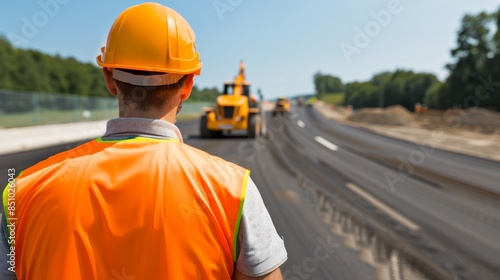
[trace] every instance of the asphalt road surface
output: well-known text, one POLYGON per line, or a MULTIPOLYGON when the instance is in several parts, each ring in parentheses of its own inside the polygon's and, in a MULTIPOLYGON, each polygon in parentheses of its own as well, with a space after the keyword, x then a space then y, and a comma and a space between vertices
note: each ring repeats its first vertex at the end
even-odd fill
MULTIPOLYGON (((279 233, 284 239, 290 257, 282 268, 286 279, 500 279, 500 163, 418 145, 377 135, 370 132, 326 120, 309 107, 294 108, 292 116, 273 118, 267 114, 266 136, 254 140, 237 133, 218 139, 199 139, 198 121, 178 122, 186 143, 249 168, 279 233)), ((76 143, 0 157, 0 180, 6 181, 7 168, 23 169, 53 154, 76 145, 76 143)), ((446 141, 445 135, 436 130, 434 141, 446 141)))

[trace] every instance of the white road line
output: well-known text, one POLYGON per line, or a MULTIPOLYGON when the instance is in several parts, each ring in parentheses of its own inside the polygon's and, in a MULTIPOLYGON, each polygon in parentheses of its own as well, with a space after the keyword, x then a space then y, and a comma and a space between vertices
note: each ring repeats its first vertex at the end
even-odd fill
POLYGON ((339 147, 332 143, 320 136, 316 136, 315 139, 316 141, 326 147, 331 150, 336 151, 337 151, 339 147))
POLYGON ((407 218, 403 216, 385 204, 369 194, 354 184, 349 182, 345 184, 347 187, 361 196, 369 202, 390 216, 408 228, 415 231, 419 230, 420 226, 416 224, 407 218))
POLYGON ((305 126, 305 123, 303 121, 299 120, 298 119, 297 124, 298 126, 302 128, 306 127, 305 126))

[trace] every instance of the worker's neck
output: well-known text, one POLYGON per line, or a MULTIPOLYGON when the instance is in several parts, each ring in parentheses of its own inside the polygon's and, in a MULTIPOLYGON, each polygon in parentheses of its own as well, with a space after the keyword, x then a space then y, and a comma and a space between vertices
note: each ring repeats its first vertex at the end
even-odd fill
POLYGON ((171 123, 175 123, 177 110, 177 107, 170 110, 166 112, 161 110, 154 110, 142 111, 134 109, 132 109, 128 107, 120 107, 119 113, 119 117, 122 118, 138 118, 157 119, 166 121, 171 123))

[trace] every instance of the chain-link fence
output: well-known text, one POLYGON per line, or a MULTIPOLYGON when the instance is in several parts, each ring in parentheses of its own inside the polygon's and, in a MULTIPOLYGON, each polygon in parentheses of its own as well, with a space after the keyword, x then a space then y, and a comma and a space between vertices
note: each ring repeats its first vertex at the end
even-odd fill
POLYGON ((103 120, 118 117, 118 107, 116 99, 111 98, 84 96, 57 94, 16 92, 7 90, 0 90, 0 127, 5 128, 67 123, 75 122, 103 120))
MULTIPOLYGON (((54 94, 30 92, 18 92, 7 90, 0 90, 0 128, 11 128, 52 124, 104 120, 118 117, 118 104, 116 98, 81 96, 62 94, 54 94)), ((178 116, 178 119, 195 118, 202 113, 202 107, 213 105, 210 103, 197 103, 184 103, 181 111, 178 116)))

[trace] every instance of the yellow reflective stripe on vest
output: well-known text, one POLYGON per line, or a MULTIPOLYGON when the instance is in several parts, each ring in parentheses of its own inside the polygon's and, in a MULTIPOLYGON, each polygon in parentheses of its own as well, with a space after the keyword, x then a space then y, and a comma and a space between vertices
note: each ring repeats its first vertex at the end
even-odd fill
MULTIPOLYGON (((10 183, 8 183, 4 189, 2 196, 3 210, 6 221, 10 216, 8 210, 8 190, 10 187, 10 183)), ((17 176, 15 180, 17 180, 21 175, 24 171, 21 171, 19 175, 17 176)))
POLYGON ((3 210, 5 219, 7 222, 8 216, 7 218, 8 212, 7 213, 8 195, 8 191, 9 185, 8 183, 3 192, 2 198, 3 204, 3 210))
POLYGON ((240 225, 242 214, 244 202, 245 200, 248 181, 250 174, 250 170, 246 170, 241 193, 240 204, 237 217, 236 224, 233 236, 233 261, 236 262, 237 257, 236 253, 237 253, 236 247, 237 249, 237 243, 240 225))

